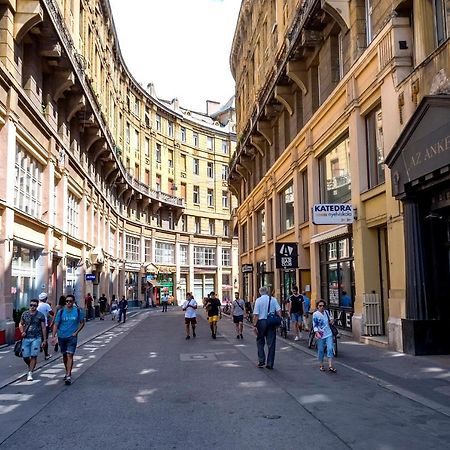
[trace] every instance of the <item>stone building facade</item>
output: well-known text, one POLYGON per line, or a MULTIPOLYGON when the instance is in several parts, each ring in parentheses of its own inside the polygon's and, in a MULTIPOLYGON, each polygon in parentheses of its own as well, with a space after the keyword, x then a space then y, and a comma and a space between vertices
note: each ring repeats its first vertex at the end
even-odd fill
POLYGON ((313 301, 325 298, 340 328, 358 339, 412 353, 450 352, 444 332, 449 318, 449 170, 450 158, 448 97, 450 6, 449 1, 389 0, 269 0, 254 2, 243 0, 231 52, 231 67, 236 80, 237 150, 231 164, 229 182, 239 201, 235 222, 240 240, 241 281, 246 297, 255 298, 259 286, 264 283, 272 286, 276 296, 286 299, 293 284, 297 284, 311 296, 313 301), (283 243, 298 247, 298 268, 277 268, 277 244, 283 243), (350 217, 334 215, 323 222, 313 205, 350 205, 350 217))
POLYGON ((53 303, 63 294, 73 292, 82 305, 85 293, 125 296, 135 304, 156 303, 162 291, 168 291, 176 302, 183 301, 187 291, 193 291, 198 298, 213 290, 229 298, 237 281, 237 243, 230 226, 230 213, 234 203, 227 184, 230 157, 235 149, 235 116, 233 99, 221 108, 214 102, 207 102, 207 112, 201 113, 182 108, 177 99, 166 101, 157 97, 154 86, 142 87, 128 71, 121 54, 109 2, 105 0, 7 0, 0 3, 0 198, 0 330, 6 330, 10 340, 13 310, 25 306, 42 291, 47 291, 53 303))

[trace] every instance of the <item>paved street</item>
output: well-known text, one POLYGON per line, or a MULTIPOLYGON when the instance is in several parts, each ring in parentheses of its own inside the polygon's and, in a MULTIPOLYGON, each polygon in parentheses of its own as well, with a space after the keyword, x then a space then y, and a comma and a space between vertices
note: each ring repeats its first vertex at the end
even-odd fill
POLYGON ((232 323, 227 317, 220 321, 218 340, 211 340, 205 319, 200 317, 196 339, 184 340, 183 313, 178 308, 165 313, 155 310, 145 310, 132 315, 125 325, 114 325, 111 321, 88 323, 85 330, 84 344, 78 350, 72 386, 65 386, 62 381, 63 369, 61 359, 56 357, 37 371, 34 382, 12 381, 11 357, 19 365, 15 373, 20 373, 21 360, 13 356, 10 349, 0 350, 0 425, 0 447, 7 449, 54 447, 60 449, 100 448, 119 449, 137 448, 168 449, 330 449, 445 449, 450 441, 450 361, 448 356, 421 358, 399 354, 342 340, 336 374, 319 372, 313 352, 305 348, 305 343, 279 339, 274 371, 257 368, 255 339, 246 327, 243 341, 236 340, 232 323))

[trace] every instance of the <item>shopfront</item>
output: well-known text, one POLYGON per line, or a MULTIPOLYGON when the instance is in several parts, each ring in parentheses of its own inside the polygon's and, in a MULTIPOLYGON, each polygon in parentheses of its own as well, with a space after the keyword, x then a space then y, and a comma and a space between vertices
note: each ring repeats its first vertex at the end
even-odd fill
POLYGON ((391 170, 392 194, 403 203, 404 217, 406 297, 405 304, 406 317, 402 319, 402 330, 403 348, 406 353, 417 354, 450 354, 450 341, 447 336, 450 323, 450 303, 449 299, 450 285, 450 108, 450 95, 445 95, 424 97, 385 161, 391 170))
POLYGON ((244 300, 254 301, 255 300, 252 296, 251 288, 252 284, 253 266, 252 264, 243 264, 242 267, 242 291, 240 294, 244 300))

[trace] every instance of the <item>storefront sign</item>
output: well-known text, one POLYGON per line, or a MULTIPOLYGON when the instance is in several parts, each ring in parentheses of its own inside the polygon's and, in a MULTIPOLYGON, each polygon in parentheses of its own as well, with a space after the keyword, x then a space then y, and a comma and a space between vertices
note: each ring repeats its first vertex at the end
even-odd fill
POLYGON ((351 204, 315 204, 313 207, 313 223, 317 225, 326 224, 349 224, 353 223, 354 215, 353 208, 351 204))
POLYGON ((242 267, 242 273, 249 273, 253 272, 253 264, 243 264, 242 267))
POLYGON ((276 263, 276 268, 281 269, 293 269, 298 268, 298 254, 297 243, 275 243, 276 263))
POLYGON ((88 281, 95 281, 96 279, 96 275, 94 274, 85 274, 85 280, 88 281))

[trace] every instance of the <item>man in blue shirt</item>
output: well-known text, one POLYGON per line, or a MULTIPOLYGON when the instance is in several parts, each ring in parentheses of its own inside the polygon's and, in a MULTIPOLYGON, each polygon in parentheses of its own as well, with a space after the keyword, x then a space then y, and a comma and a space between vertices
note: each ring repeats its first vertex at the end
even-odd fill
POLYGON ((58 311, 53 326, 53 338, 57 336, 60 349, 63 355, 63 359, 66 372, 64 379, 66 385, 71 385, 71 375, 73 364, 73 357, 76 350, 78 333, 82 330, 85 324, 84 314, 82 310, 74 305, 75 299, 73 295, 70 294, 66 296, 66 303, 64 308, 58 311))
POLYGON ((311 327, 311 315, 310 311, 311 307, 311 302, 310 298, 306 295, 306 291, 302 291, 303 300, 303 304, 304 322, 305 331, 309 331, 311 327))

